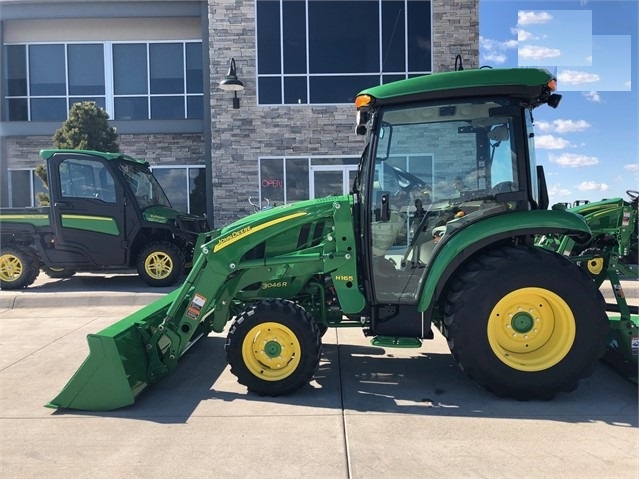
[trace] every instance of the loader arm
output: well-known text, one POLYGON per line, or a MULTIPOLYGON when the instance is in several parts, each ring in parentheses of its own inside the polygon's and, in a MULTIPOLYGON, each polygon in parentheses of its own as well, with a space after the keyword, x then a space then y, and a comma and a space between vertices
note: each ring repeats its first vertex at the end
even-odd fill
POLYGON ((357 285, 355 243, 351 215, 352 197, 345 196, 308 201, 260 212, 210 234, 201 247, 201 252, 184 284, 174 292, 98 333, 88 337, 90 352, 89 356, 64 389, 48 406, 89 410, 109 410, 132 404, 140 393, 175 369, 180 358, 197 340, 213 331, 220 332, 242 306, 260 299, 275 297, 295 298, 318 275, 332 274, 350 279, 336 283, 337 291, 347 289, 349 293, 344 306, 345 311, 361 311, 366 303, 357 285))

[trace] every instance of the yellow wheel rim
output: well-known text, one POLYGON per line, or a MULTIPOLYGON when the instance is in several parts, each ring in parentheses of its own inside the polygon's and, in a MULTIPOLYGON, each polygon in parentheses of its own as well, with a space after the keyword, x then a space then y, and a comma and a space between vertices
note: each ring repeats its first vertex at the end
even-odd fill
POLYGON ((5 282, 12 282, 20 278, 22 274, 24 269, 23 265, 21 261, 17 256, 8 253, 0 256, 0 279, 5 282))
POLYGON ((146 273, 152 278, 157 279, 163 279, 169 276, 173 269, 173 262, 170 256, 162 252, 155 252, 148 255, 145 261, 144 265, 146 273))
POLYGON ((301 344, 293 331, 284 325, 274 322, 266 322, 257 325, 251 329, 244 339, 242 345, 242 356, 247 369, 257 377, 266 381, 277 381, 285 379, 295 371, 299 364, 301 356, 301 344))
POLYGON ((522 371, 532 372, 545 370, 559 363, 568 353, 575 339, 576 327, 574 316, 568 304, 560 297, 551 291, 542 288, 529 287, 516 290, 503 297, 493 309, 488 320, 487 333, 490 346, 495 355, 509 367, 522 371))

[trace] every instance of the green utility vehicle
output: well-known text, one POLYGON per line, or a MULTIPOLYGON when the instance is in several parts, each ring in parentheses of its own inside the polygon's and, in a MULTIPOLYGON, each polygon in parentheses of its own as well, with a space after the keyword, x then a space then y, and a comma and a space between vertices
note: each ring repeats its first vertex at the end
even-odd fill
POLYGON ((192 261, 193 249, 199 234, 209 229, 206 218, 181 213, 173 209, 166 195, 148 167, 147 162, 117 153, 105 153, 93 151, 52 149, 39 152, 46 161, 50 202, 51 206, 36 208, 0 208, 0 288, 8 290, 25 288, 34 282, 41 269, 53 278, 69 277, 79 271, 108 273, 137 269, 140 277, 151 286, 166 286, 175 284, 192 261))
POLYGON ((564 256, 535 245, 535 238, 544 234, 560 235, 582 242, 590 240, 591 231, 581 214, 549 209, 543 171, 535 166, 533 144, 533 112, 536 107, 557 106, 559 99, 552 74, 539 68, 462 70, 417 77, 367 89, 357 96, 357 132, 365 136, 365 145, 351 194, 276 206, 200 236, 197 259, 182 287, 96 334, 88 335, 90 355, 49 407, 88 410, 108 410, 132 404, 138 395, 175 369, 181 356, 200 338, 227 328, 226 353, 231 371, 248 390, 259 395, 276 396, 293 392, 310 382, 320 361, 322 334, 329 328, 358 327, 380 347, 419 347, 424 339, 433 339, 435 327, 447 338, 453 357, 467 376, 499 396, 521 399, 547 398, 576 388, 580 379, 590 375, 605 350, 609 328, 603 297, 586 271, 564 256), (458 176, 465 187, 456 190, 451 186, 458 176))

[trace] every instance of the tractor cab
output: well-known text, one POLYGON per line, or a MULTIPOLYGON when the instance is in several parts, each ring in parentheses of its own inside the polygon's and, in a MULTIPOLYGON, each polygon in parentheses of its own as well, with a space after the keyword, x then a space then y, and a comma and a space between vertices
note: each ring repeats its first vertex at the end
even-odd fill
MULTIPOLYGON (((358 133, 366 135, 366 146, 355 188, 359 204, 362 251, 369 262, 370 280, 369 294, 374 303, 416 304, 420 299, 423 283, 436 257, 447 251, 446 246, 456 235, 476 229, 488 218, 546 207, 540 199, 545 195, 537 189, 537 173, 533 156, 532 108, 551 98, 556 107, 558 95, 551 94, 554 84, 549 73, 533 69, 537 75, 547 75, 547 81, 539 81, 534 88, 524 83, 517 89, 516 77, 531 78, 513 70, 509 91, 491 81, 491 70, 478 70, 473 77, 464 71, 463 84, 459 72, 417 78, 399 84, 378 86, 362 92, 357 98, 358 116, 358 133), (442 84, 442 77, 448 77, 446 93, 438 94, 434 80, 442 84), (467 95, 460 94, 460 90, 469 90, 467 95)), ((459 254, 457 248, 447 254, 459 254)), ((475 241, 473 248, 482 247, 475 241)))

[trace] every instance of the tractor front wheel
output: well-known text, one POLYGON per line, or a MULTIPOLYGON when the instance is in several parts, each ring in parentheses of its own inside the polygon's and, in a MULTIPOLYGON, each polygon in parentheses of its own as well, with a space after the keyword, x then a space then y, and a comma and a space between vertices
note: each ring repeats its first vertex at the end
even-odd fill
POLYGON ((7 246, 0 249, 0 289, 11 290, 26 288, 34 282, 39 273, 39 269, 36 256, 32 254, 29 248, 21 246, 7 246))
POLYGON ((451 352, 462 370, 479 384, 501 397, 513 397, 520 400, 553 398, 558 392, 567 392, 575 389, 580 379, 591 375, 598 359, 604 354, 609 326, 603 298, 594 283, 582 269, 561 256, 537 247, 502 247, 482 255, 463 267, 451 281, 445 305, 445 332, 451 352))
POLYGON ((231 367, 231 371, 248 390, 262 396, 278 396, 292 393, 310 381, 319 364, 321 349, 320 333, 311 316, 300 306, 290 301, 278 299, 261 301, 239 315, 229 330, 226 343, 227 361, 231 367))
POLYGON ((158 241, 150 244, 143 248, 138 257, 137 266, 138 272, 141 279, 151 286, 155 287, 170 286, 176 283, 185 270, 185 259, 180 249, 175 245, 166 241, 158 241))

